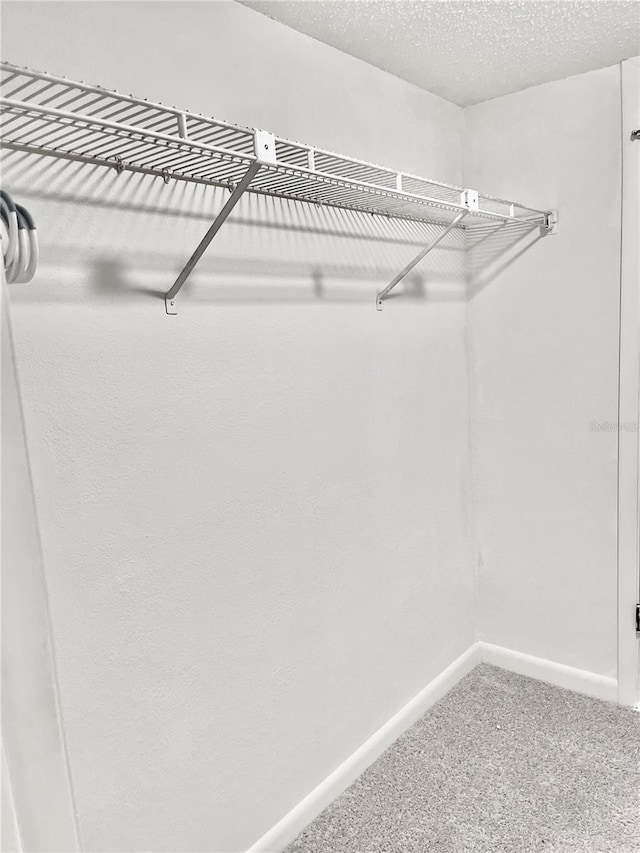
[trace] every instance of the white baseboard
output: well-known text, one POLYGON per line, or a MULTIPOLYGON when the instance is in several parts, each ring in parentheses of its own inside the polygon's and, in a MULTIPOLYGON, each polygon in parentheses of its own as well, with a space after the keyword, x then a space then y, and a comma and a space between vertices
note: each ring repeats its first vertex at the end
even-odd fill
POLYGON ((481 641, 477 643, 481 661, 507 670, 596 698, 616 702, 618 698, 618 685, 616 679, 600 675, 519 652, 513 651, 503 647, 481 641))
POLYGON ((481 641, 473 644, 367 740, 272 828, 249 848, 248 853, 280 853, 316 817, 343 792, 404 732, 478 664, 482 662, 596 698, 616 702, 618 697, 617 680, 481 641))
POLYGON ((247 853, 279 853, 316 817, 360 776, 394 741, 426 712, 430 707, 447 693, 466 675, 473 670, 480 660, 478 643, 474 644, 454 661, 379 729, 261 838, 252 845, 247 853))

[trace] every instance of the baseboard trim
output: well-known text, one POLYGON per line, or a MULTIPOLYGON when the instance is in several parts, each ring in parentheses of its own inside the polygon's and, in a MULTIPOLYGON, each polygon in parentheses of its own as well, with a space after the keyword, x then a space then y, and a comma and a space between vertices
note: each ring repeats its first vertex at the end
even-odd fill
POLYGON ((353 753, 274 826, 248 849, 247 853, 280 853, 313 820, 357 779, 390 745, 434 704, 445 695, 466 675, 482 662, 596 698, 616 702, 618 697, 618 680, 512 650, 482 641, 475 643, 444 670, 353 753))
POLYGON ((616 702, 618 698, 618 684, 616 679, 600 675, 488 643, 481 641, 477 644, 481 661, 507 670, 596 698, 616 702))
POLYGON ((248 853, 279 853, 316 817, 357 779, 398 737, 412 725, 436 702, 445 695, 466 675, 473 670, 480 660, 478 643, 474 643, 471 647, 456 659, 354 752, 272 828, 249 848, 248 853))

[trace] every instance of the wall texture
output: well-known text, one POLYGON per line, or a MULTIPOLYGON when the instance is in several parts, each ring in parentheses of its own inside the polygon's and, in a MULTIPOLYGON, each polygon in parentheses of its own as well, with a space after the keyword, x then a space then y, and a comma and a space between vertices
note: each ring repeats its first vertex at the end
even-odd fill
POLYGON ((618 657, 619 701, 629 705, 640 705, 640 643, 635 631, 635 606, 640 599, 640 444, 640 246, 638 240, 640 229, 640 149, 631 134, 640 126, 640 55, 621 63, 622 139, 622 207, 619 400, 618 419, 620 424, 635 424, 635 430, 626 428, 619 432, 618 451, 619 476, 618 481, 618 657))
POLYGON ((73 803, 59 705, 47 595, 27 446, 12 342, 8 290, 3 268, 0 272, 0 351, 2 396, 0 445, 2 464, 1 514, 2 518, 1 558, 2 738, 2 825, 1 848, 4 853, 19 851, 63 850, 72 853, 78 849, 73 803))
POLYGON ((471 302, 474 467, 476 494, 477 549, 476 560, 480 594, 480 638, 512 649, 607 676, 616 676, 616 545, 618 337, 620 274, 620 69, 616 66, 544 85, 466 109, 466 184, 499 195, 526 199, 531 205, 560 208, 559 234, 537 241, 538 233, 522 234, 510 246, 500 234, 475 244, 470 253, 475 295, 471 302))
MULTIPOLYGON (((42 265, 36 283, 11 288, 14 333, 58 660, 61 700, 84 851, 236 851, 252 843, 474 640, 463 269, 456 240, 441 245, 414 283, 415 295, 375 312, 374 293, 423 245, 429 229, 399 227, 390 232, 372 219, 249 198, 235 213, 186 290, 178 317, 166 317, 161 299, 226 193, 9 153, 4 162, 3 184, 35 212, 42 240, 42 265)), ((25 3, 3 5, 3 55, 15 62, 271 130, 442 180, 460 182, 462 110, 233 3, 25 3)))

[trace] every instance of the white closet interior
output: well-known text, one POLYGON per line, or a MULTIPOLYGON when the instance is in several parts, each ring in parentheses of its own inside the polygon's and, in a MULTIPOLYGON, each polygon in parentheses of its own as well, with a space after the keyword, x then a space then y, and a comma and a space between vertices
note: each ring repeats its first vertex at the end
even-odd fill
MULTIPOLYGON (((41 796, 42 779, 59 779, 60 807, 28 814, 33 837, 78 838, 78 850, 276 850, 346 787, 399 733, 481 660, 629 706, 639 700, 633 600, 622 608, 617 589, 634 590, 632 524, 626 517, 625 547, 618 553, 619 447, 632 458, 632 437, 606 427, 619 420, 622 193, 621 71, 618 63, 462 107, 235 3, 169 3, 8 3, 3 7, 2 188, 30 212, 38 227, 39 263, 32 282, 6 284, 20 413, 10 433, 29 465, 22 482, 41 544, 40 604, 49 622, 33 669, 52 697, 46 775, 11 774, 18 827, 21 804, 41 796), (49 675, 39 668, 50 643, 49 675)), ((11 717, 26 738, 29 697, 20 694, 11 717)), ((10 771, 17 760, 3 728, 3 751, 10 771)))

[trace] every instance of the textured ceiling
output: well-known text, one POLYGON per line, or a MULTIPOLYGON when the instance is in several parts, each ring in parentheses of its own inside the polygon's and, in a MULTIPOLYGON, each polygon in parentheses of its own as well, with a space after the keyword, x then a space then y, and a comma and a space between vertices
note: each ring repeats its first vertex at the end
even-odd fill
POLYGON ((640 53, 640 0, 374 0, 242 0, 244 4, 278 21, 456 103, 466 106, 541 83, 606 66, 640 53))

